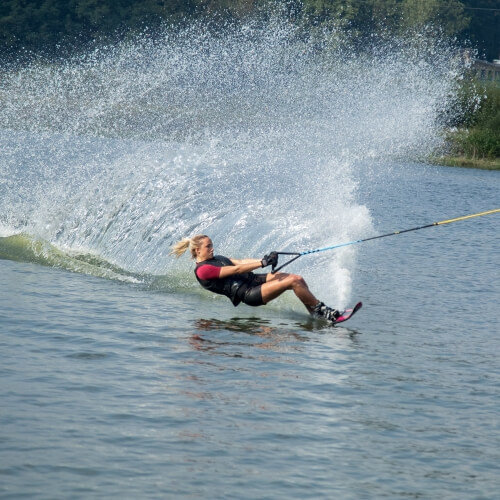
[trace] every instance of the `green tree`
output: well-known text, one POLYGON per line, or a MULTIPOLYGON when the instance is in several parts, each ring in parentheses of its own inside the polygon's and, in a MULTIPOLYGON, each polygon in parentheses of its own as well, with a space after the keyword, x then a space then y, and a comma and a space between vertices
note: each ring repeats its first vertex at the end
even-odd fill
POLYGON ((224 18, 241 19, 259 9, 275 9, 278 4, 287 8, 291 19, 299 21, 307 28, 330 25, 347 27, 350 35, 361 46, 368 43, 370 33, 403 33, 410 29, 431 25, 438 27, 447 35, 462 35, 478 45, 481 53, 490 59, 499 57, 500 47, 499 34, 500 8, 496 0, 256 0, 1 0, 0 5, 0 54, 14 54, 24 49, 36 52, 46 50, 58 51, 60 46, 72 46, 70 41, 78 39, 73 45, 80 45, 95 38, 110 39, 124 33, 137 31, 147 26, 152 29, 164 21, 176 23, 193 16, 213 16, 219 19, 224 18))
POLYGON ((29 51, 54 50, 63 44, 74 45, 99 37, 103 38, 116 36, 118 30, 125 32, 142 28, 146 25, 153 28, 164 21, 177 21, 198 11, 202 11, 205 2, 198 0, 27 0, 3 0, 0 4, 0 52, 4 54, 15 53, 24 49, 29 51), (78 41, 74 40, 78 35, 78 41))
POLYGON ((480 57, 490 60, 495 59, 500 59, 500 4, 498 0, 464 0, 467 14, 470 16, 471 20, 469 27, 465 30, 465 36, 471 40, 479 49, 480 57))
POLYGON ((438 26, 443 29, 445 35, 456 35, 463 31, 468 25, 471 20, 465 15, 463 2, 456 0, 403 0, 401 4, 402 22, 402 29, 411 28, 417 28, 431 24, 438 26))

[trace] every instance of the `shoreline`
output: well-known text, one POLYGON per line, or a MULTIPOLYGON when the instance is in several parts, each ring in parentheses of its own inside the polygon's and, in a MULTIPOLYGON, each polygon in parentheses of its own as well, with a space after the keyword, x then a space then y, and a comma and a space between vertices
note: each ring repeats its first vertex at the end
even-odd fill
POLYGON ((434 164, 442 166, 465 168, 473 168, 487 170, 500 170, 500 158, 486 159, 488 158, 468 158, 464 156, 441 156, 437 157, 431 157, 430 161, 434 164))

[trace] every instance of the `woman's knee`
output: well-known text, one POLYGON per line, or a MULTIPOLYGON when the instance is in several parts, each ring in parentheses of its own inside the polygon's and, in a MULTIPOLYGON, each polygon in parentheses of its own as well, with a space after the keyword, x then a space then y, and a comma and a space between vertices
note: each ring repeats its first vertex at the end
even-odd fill
POLYGON ((293 287, 298 286, 307 286, 305 281, 303 277, 299 275, 293 274, 292 273, 289 277, 291 278, 292 285, 293 287))
POLYGON ((273 276, 270 281, 276 281, 282 283, 286 288, 284 289, 293 289, 297 287, 308 286, 302 276, 294 274, 282 273, 273 276))

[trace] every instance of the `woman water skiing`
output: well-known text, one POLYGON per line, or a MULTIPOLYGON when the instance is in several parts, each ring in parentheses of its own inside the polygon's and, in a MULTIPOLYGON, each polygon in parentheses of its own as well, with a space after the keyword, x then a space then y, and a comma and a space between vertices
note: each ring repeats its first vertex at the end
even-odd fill
POLYGON ((340 312, 327 306, 313 295, 302 277, 294 274, 278 273, 255 274, 251 271, 261 268, 277 264, 278 256, 276 252, 272 252, 261 259, 236 259, 215 255, 212 240, 206 235, 197 235, 192 238, 185 238, 173 245, 171 253, 179 257, 189 248, 191 256, 196 261, 195 276, 202 287, 210 291, 227 296, 236 307, 241 302, 251 306, 258 306, 266 304, 280 295, 287 290, 292 290, 311 314, 333 322, 340 316, 340 312))

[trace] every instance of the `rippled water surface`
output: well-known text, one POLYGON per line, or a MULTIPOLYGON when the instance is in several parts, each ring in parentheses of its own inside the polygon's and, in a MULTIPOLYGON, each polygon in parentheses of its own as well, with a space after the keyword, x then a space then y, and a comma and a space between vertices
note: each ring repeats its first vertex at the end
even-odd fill
POLYGON ((0 68, 0 486, 0 498, 107 498, 370 499, 375 498, 496 499, 500 490, 499 241, 500 213, 301 257, 286 269, 303 275, 318 298, 338 308, 362 299, 364 306, 344 327, 331 328, 310 318, 291 292, 264 308, 234 307, 225 298, 212 296, 197 285, 189 259, 169 257, 170 246, 182 237, 204 232, 213 238, 217 252, 234 258, 261 257, 272 250, 305 251, 500 207, 500 173, 424 166, 409 159, 428 157, 439 144, 443 113, 452 111, 463 68, 451 43, 419 34, 400 39, 375 40, 364 55, 353 49, 345 32, 335 29, 305 33, 280 14, 214 31, 200 23, 134 40, 51 65, 33 64, 12 71, 0 68))
MULTIPOLYGON (((124 497, 129 498, 177 497, 202 498, 496 498, 499 485, 499 343, 498 312, 499 292, 498 215, 494 215, 364 244, 360 250, 354 275, 353 297, 364 300, 364 308, 343 328, 328 328, 285 304, 255 309, 187 292, 154 291, 139 284, 117 282, 28 263, 0 260, 3 282, 0 293, 1 422, 0 491, 3 497, 78 498, 124 497)), ((405 165, 360 186, 360 192, 372 206, 381 233, 493 207, 498 202, 499 180, 498 173, 405 165)))

